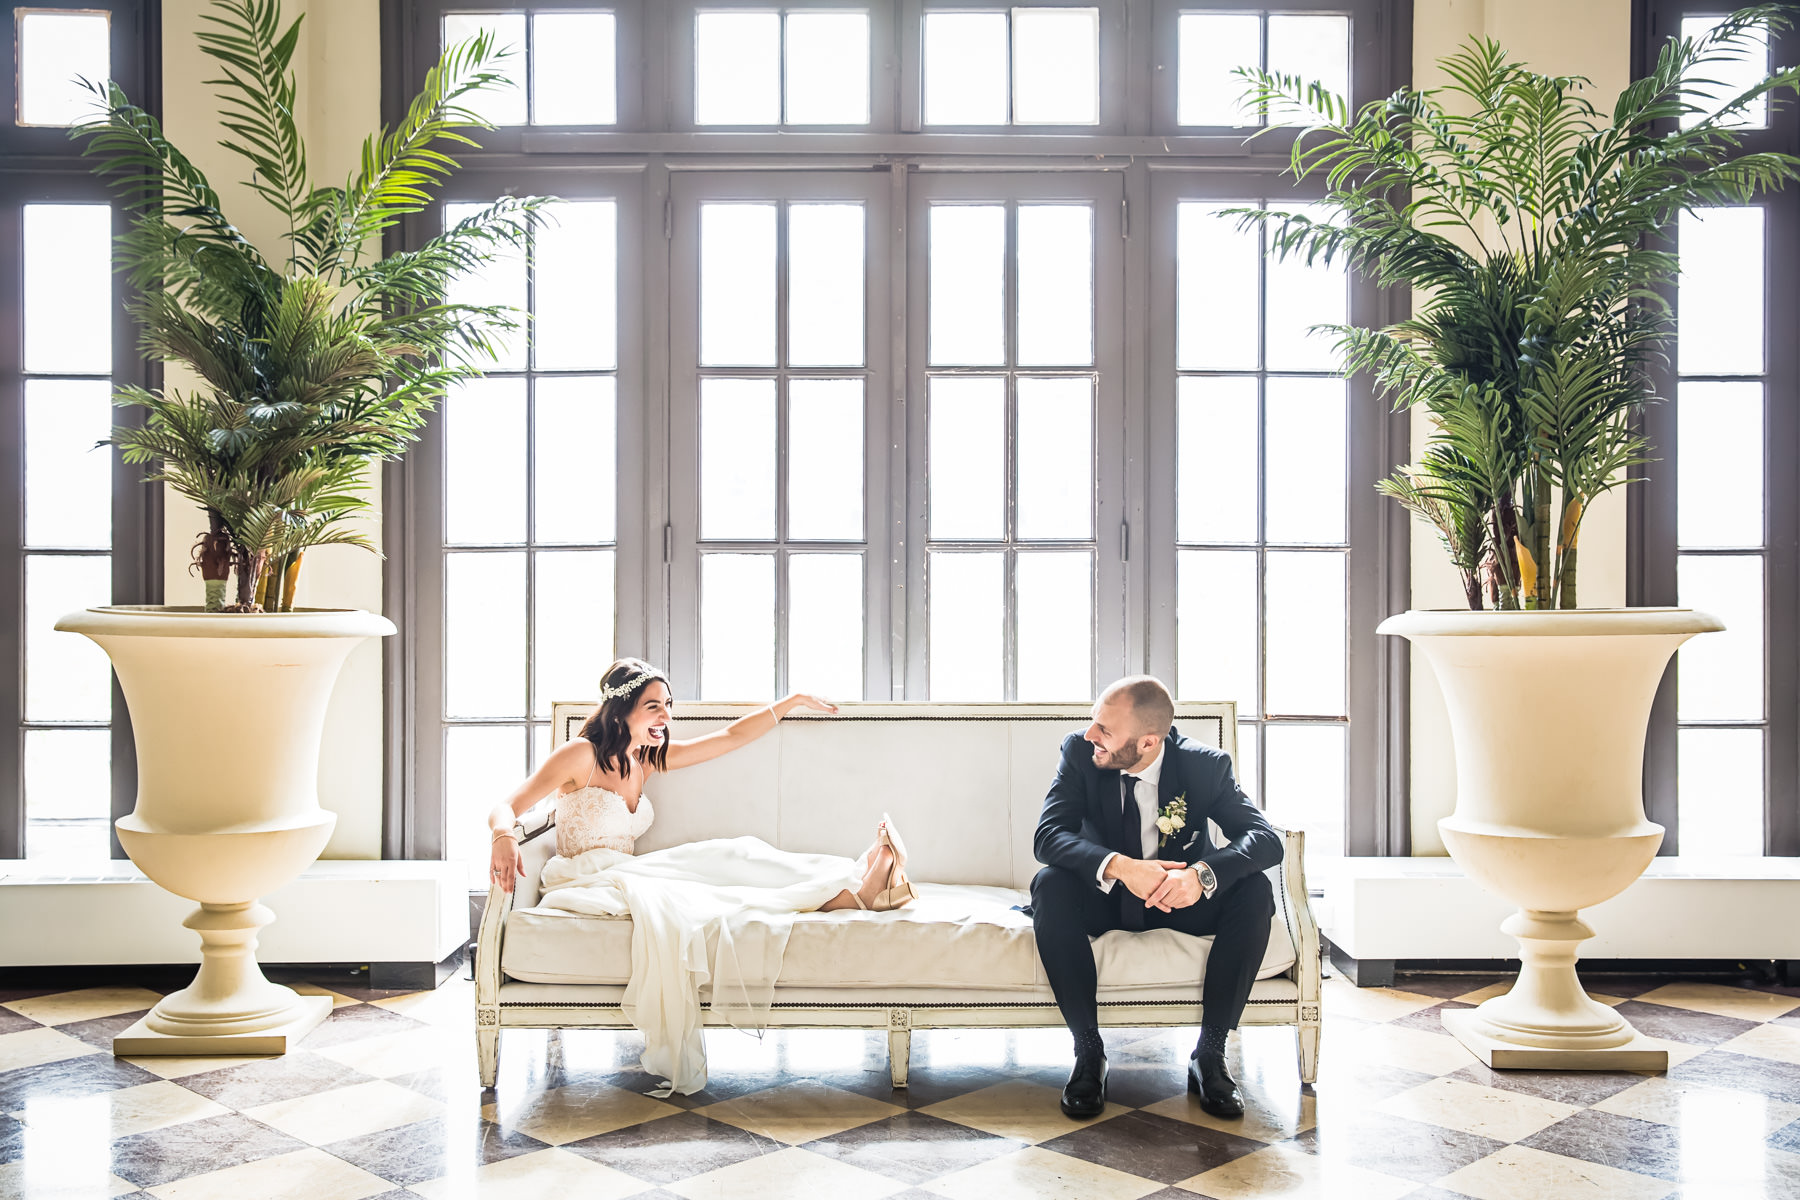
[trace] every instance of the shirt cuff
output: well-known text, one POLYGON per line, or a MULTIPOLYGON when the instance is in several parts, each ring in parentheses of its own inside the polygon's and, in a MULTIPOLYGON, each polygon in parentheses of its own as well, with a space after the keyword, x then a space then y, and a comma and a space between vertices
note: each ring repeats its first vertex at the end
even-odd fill
POLYGON ((1196 862, 1193 866, 1196 871, 1202 890, 1202 899, 1211 899, 1218 890, 1218 882, 1214 873, 1208 864, 1204 862, 1196 862))
POLYGON ((1111 861, 1118 856, 1117 852, 1110 852, 1102 861, 1097 871, 1096 876, 1098 885, 1103 894, 1109 893, 1116 881, 1106 878, 1105 872, 1111 861))

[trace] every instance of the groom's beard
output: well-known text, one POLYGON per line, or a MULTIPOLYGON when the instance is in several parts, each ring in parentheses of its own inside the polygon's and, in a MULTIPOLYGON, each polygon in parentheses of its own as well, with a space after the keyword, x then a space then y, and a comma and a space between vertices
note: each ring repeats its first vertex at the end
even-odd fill
POLYGON ((1116 750, 1107 752, 1110 759, 1106 765, 1108 769, 1117 769, 1123 771, 1129 771, 1141 761, 1142 753, 1135 743, 1129 743, 1116 750))

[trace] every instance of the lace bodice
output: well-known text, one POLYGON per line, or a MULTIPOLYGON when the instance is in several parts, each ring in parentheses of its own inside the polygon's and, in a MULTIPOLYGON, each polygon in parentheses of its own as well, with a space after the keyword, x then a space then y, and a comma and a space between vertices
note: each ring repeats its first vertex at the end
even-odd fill
POLYGON ((628 808, 625 797, 615 791, 588 785, 571 792, 558 794, 554 800, 557 854, 570 858, 591 849, 602 848, 627 853, 633 853, 636 838, 648 831, 654 819, 654 811, 649 796, 641 796, 635 813, 628 808))

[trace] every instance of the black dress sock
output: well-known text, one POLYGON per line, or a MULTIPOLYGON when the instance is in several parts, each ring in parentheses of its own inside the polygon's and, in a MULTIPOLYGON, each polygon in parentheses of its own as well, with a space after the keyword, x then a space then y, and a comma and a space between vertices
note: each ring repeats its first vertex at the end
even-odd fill
POLYGON ((1104 1044, 1099 1030, 1096 1026, 1071 1030, 1073 1037, 1075 1054, 1077 1058, 1093 1055, 1104 1057, 1104 1044))
POLYGON ((1223 1028, 1203 1024, 1200 1037, 1194 1053, 1195 1058, 1204 1060, 1223 1061, 1230 1030, 1223 1028))

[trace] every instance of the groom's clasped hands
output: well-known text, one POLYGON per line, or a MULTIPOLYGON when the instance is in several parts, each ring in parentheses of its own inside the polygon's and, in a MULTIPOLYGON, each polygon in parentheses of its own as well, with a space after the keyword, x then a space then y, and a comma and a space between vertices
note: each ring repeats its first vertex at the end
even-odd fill
POLYGON ((1116 879, 1149 907, 1164 912, 1191 906, 1201 897, 1202 888, 1197 875, 1186 862, 1177 860, 1136 859, 1119 856, 1109 862, 1106 872, 1108 877, 1116 879))

